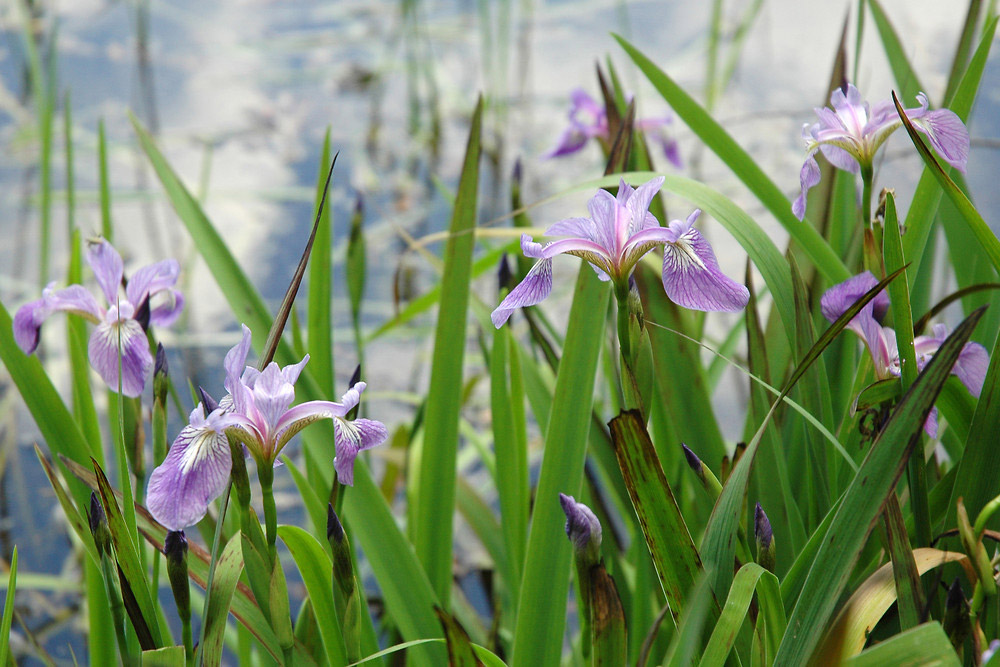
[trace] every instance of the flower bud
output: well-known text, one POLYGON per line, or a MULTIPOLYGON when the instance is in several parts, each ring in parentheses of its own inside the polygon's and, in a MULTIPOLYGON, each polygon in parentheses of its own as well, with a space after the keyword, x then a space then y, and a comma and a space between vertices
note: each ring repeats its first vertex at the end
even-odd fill
POLYGON ((333 578, 346 599, 353 595, 355 588, 355 581, 349 541, 332 504, 328 504, 327 537, 332 549, 333 559, 333 578))
POLYGON ((505 253, 501 258, 499 265, 497 274, 498 282, 498 291, 510 290, 513 278, 507 255, 505 253))
POLYGON ((202 387, 198 386, 198 392, 199 398, 204 408, 204 412, 206 417, 213 412, 219 407, 219 403, 202 387))
POLYGON ((168 576, 176 603, 179 615, 184 623, 190 619, 190 593, 188 579, 187 553, 188 549, 187 541, 183 531, 169 531, 165 537, 163 553, 166 557, 168 576))
POLYGON ((685 457, 688 464, 695 473, 702 479, 704 478, 704 471, 702 462, 698 456, 686 444, 682 443, 682 446, 685 457))
POLYGON ((103 507, 98 498, 96 492, 92 492, 90 499, 90 511, 88 516, 90 528, 92 534, 98 551, 98 555, 103 556, 106 554, 112 556, 112 543, 111 536, 105 512, 103 507))
POLYGON ((763 567, 773 573, 775 568, 775 548, 772 528, 769 520, 759 502, 755 505, 754 522, 754 531, 757 550, 757 562, 763 567))
POLYGON ((168 379, 169 371, 166 353, 162 343, 157 343, 153 381, 153 390, 154 400, 165 405, 168 388, 168 379))
POLYGON ((565 529, 568 537, 573 543, 577 555, 594 564, 599 560, 599 550, 602 539, 602 527, 596 516, 591 509, 582 503, 577 502, 573 497, 560 493, 559 495, 562 508, 567 517, 565 529))

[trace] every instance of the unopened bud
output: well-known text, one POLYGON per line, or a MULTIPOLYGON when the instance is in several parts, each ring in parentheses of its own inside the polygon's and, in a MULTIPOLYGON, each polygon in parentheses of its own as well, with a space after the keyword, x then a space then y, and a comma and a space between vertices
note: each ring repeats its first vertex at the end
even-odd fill
POLYGON ((206 418, 211 413, 218 409, 219 404, 204 388, 199 386, 198 389, 198 394, 203 407, 206 418))
POLYGON ((149 297, 143 299, 134 313, 133 317, 140 325, 144 331, 147 331, 150 323, 151 312, 150 308, 149 297))
POLYGON ((682 443, 682 446, 685 457, 688 464, 695 473, 702 479, 704 475, 703 469, 704 467, 699 457, 686 444, 682 443))
POLYGON ((161 342, 157 344, 153 381, 153 390, 154 400, 161 404, 165 404, 168 387, 168 380, 169 370, 166 352, 161 342))
POLYGON ((355 588, 355 581, 349 541, 332 504, 328 504, 327 537, 332 549, 333 559, 333 578, 346 600, 353 595, 355 588))
POLYGON ((179 615, 184 623, 190 619, 190 593, 188 579, 187 553, 188 549, 187 541, 183 531, 169 531, 165 537, 163 553, 166 557, 168 576, 176 603, 179 615))
POLYGON ((757 563, 773 573, 775 569, 775 547, 773 537, 773 531, 769 519, 758 501, 755 506, 754 521, 754 531, 757 550, 757 563))
POLYGON ((573 544, 577 555, 592 564, 596 564, 599 560, 599 551, 602 539, 602 526, 593 511, 584 504, 576 501, 573 497, 560 493, 559 497, 562 508, 567 518, 565 528, 567 535, 573 544))
POLYGON ((111 541, 111 537, 105 512, 96 492, 92 492, 90 499, 90 509, 88 517, 91 531, 98 551, 98 555, 102 556, 106 554, 110 556, 112 547, 111 541))
POLYGON ((502 291, 505 289, 509 289, 512 282, 512 274, 507 255, 505 253, 501 258, 498 269, 497 278, 498 276, 498 291, 502 291))
POLYGON ((345 536, 345 532, 337 514, 334 509, 332 504, 328 504, 327 531, 327 537, 331 544, 342 542, 345 536))

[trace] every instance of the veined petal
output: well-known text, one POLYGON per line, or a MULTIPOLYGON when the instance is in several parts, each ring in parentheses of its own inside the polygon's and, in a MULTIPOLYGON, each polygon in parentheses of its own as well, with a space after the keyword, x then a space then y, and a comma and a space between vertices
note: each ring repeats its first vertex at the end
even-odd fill
POLYGON ((53 282, 43 290, 42 298, 24 305, 14 315, 13 330, 16 343, 26 354, 30 354, 37 348, 39 337, 39 330, 44 320, 58 310, 77 314, 95 322, 100 322, 104 312, 98 305, 92 294, 80 285, 71 285, 61 290, 53 290, 53 282))
POLYGON ((538 304, 550 294, 552 287, 552 271, 550 259, 540 259, 532 268, 519 285, 514 288, 491 314, 491 320, 496 328, 500 328, 517 308, 538 304))
POLYGON ((343 395, 340 404, 328 401, 309 401, 293 407, 287 410, 276 425, 274 438, 276 443, 275 450, 279 450, 286 444, 288 440, 308 425, 320 419, 331 418, 343 418, 359 404, 361 395, 366 388, 366 382, 358 382, 343 395))
POLYGON ((252 390, 253 402, 267 426, 266 432, 273 433, 279 421, 294 400, 294 386, 285 379, 277 363, 272 361, 258 377, 252 390))
POLYGON ((340 418, 334 418, 335 438, 335 451, 334 466, 338 476, 338 481, 349 486, 353 486, 353 472, 354 460, 359 452, 376 446, 387 440, 388 432, 385 426, 380 422, 367 419, 358 419, 350 421, 340 418))
POLYGON ((605 190, 600 190, 588 201, 588 208, 590 216, 594 223, 594 236, 590 238, 598 245, 608 250, 609 254, 615 247, 615 227, 617 203, 615 197, 605 190))
POLYGON ((140 268, 131 276, 126 287, 126 294, 129 301, 137 306, 145 298, 163 290, 171 289, 176 283, 180 270, 179 263, 173 259, 168 259, 140 268))
POLYGON ((822 144, 818 147, 828 161, 834 166, 842 170, 855 174, 859 173, 860 167, 857 157, 849 151, 838 145, 828 144, 822 144))
POLYGON ((939 109, 927 112, 922 118, 911 119, 914 127, 926 135, 935 149, 946 162, 961 172, 965 174, 970 147, 970 138, 967 128, 958 116, 953 112, 947 109, 939 109))
POLYGON ((800 195, 793 203, 792 208, 793 214, 800 220, 804 219, 806 207, 806 199, 808 190, 819 183, 821 175, 819 166, 814 157, 815 151, 813 151, 808 154, 804 163, 800 171, 800 195))
POLYGON ((661 176, 654 178, 635 189, 635 190, 626 202, 626 207, 630 214, 628 235, 630 236, 646 228, 645 222, 649 207, 653 198, 663 185, 665 179, 661 176))
POLYGON ((687 308, 705 311, 740 311, 748 304, 749 293, 746 287, 732 280, 722 273, 710 245, 696 229, 690 229, 674 243, 665 244, 662 277, 665 290, 669 298, 677 304, 687 308))
POLYGON ((123 272, 123 265, 121 257, 117 251, 104 239, 89 243, 87 259, 109 304, 115 304, 117 300, 118 290, 122 280, 123 272))
POLYGON ((130 317, 119 318, 118 308, 112 307, 105 319, 96 329, 90 338, 88 349, 91 365, 95 368, 112 391, 117 391, 119 386, 119 356, 121 368, 121 391, 125 396, 136 397, 142 394, 146 377, 150 374, 154 362, 146 336, 139 323, 130 317))
POLYGON ((217 409, 204 420, 202 404, 191 414, 191 423, 182 430, 173 443, 164 461, 151 473, 147 493, 147 507, 155 519, 171 530, 181 530, 198 522, 205 514, 210 503, 224 491, 229 478, 232 460, 229 446, 224 431, 227 420, 223 411, 217 409))

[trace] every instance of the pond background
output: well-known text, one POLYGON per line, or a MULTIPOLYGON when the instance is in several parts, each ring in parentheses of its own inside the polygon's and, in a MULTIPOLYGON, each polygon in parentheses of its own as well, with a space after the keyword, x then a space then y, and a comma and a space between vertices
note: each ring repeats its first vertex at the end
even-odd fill
MULTIPOLYGON (((68 92, 72 107, 77 198, 76 220, 87 235, 98 231, 96 127, 103 118, 109 142, 116 244, 130 268, 170 256, 182 260, 187 306, 183 322, 159 334, 171 353, 171 371, 219 394, 223 385, 219 363, 239 329, 137 147, 128 111, 154 132, 162 151, 194 191, 238 260, 273 308, 280 301, 309 230, 322 140, 328 126, 338 159, 331 192, 335 242, 334 306, 337 374, 344 386, 356 363, 342 265, 349 216, 360 196, 363 204, 369 266, 363 324, 369 331, 393 316, 399 298, 419 294, 435 281, 434 269, 406 241, 445 229, 476 93, 486 95, 480 223, 508 225, 510 175, 516 160, 522 161, 525 203, 544 199, 603 171, 596 145, 567 158, 543 160, 565 123, 570 91, 578 86, 597 96, 594 65, 609 56, 639 102, 639 117, 664 115, 668 110, 609 35, 614 31, 626 37, 697 98, 704 102, 711 2, 372 1, 303 2, 38 0, 32 4, 32 34, 54 63, 60 104, 68 92)), ((853 35, 857 2, 763 1, 735 61, 732 80, 715 103, 715 116, 789 195, 796 191, 802 158, 801 125, 813 121, 812 106, 821 106, 842 24, 850 11, 849 35, 853 35)), ((38 432, 5 374, 0 374, 0 555, 6 560, 16 543, 22 556, 17 609, 53 659, 86 662, 79 622, 76 565, 57 505, 30 448, 38 432)), ((10 311, 39 294, 38 228, 39 134, 25 67, 25 12, 20 0, 1 0, 0 22, 0 296, 10 311)), ((369 409, 391 425, 410 416, 413 397, 426 389, 431 317, 424 317, 403 333, 381 338, 366 349, 369 409)), ((883 2, 932 101, 939 101, 966 8, 943 2, 883 2)), ((970 127, 973 139, 969 181, 981 212, 993 226, 1000 201, 993 180, 1000 70, 994 58, 988 67, 970 127)), ((737 180, 677 121, 673 126, 687 174, 706 181, 742 206, 778 240, 786 235, 737 180)), ((53 131, 53 249, 49 281, 65 274, 65 168, 61 111, 53 131)), ((877 184, 895 186, 901 211, 907 209, 919 164, 901 136, 892 139, 877 184)), ((871 102, 888 97, 893 80, 869 20, 856 84, 871 102)), ((714 399, 729 438, 742 427, 745 389, 735 374, 714 399)), ((577 193, 530 211, 536 227, 583 212, 588 193, 577 193)), ((703 217, 701 226, 714 241, 725 273, 741 276, 745 256, 734 242, 703 217)), ((755 1, 722 2, 722 64, 734 31, 755 1)), ((57 345, 63 332, 57 317, 47 329, 48 369, 61 389, 69 384, 57 345)), ((488 304, 496 298, 492 272, 473 286, 488 304)), ((278 474, 284 506, 294 506, 294 487, 278 474)), ((670 197, 672 217, 686 217, 690 205, 670 197)), ((458 554, 460 564, 475 565, 474 544, 458 554)))

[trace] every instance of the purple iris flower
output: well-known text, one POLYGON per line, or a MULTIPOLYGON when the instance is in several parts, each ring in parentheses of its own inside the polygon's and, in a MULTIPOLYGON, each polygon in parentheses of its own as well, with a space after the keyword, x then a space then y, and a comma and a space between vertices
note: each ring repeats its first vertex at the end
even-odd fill
MULTIPOLYGON (((833 91, 830 102, 831 108, 815 108, 819 123, 804 125, 802 135, 806 144, 807 156, 800 172, 801 193, 793 204, 793 212, 800 220, 804 217, 807 191, 820 181, 820 170, 814 156, 818 150, 836 167, 856 174, 862 168, 871 169, 876 151, 902 123, 891 100, 882 101, 871 107, 861 99, 858 89, 848 83, 846 91, 839 88, 833 91)), ((921 107, 905 110, 907 117, 917 130, 926 135, 935 149, 947 163, 964 173, 970 148, 969 134, 964 124, 955 113, 947 109, 929 110, 927 97, 922 92, 916 96, 921 107)))
POLYGON ((191 413, 190 422, 177 437, 162 464, 151 473, 147 495, 147 507, 158 521, 172 530, 179 530, 195 523, 203 517, 210 502, 224 490, 231 470, 231 455, 227 435, 243 443, 259 465, 273 465, 279 452, 295 434, 319 419, 333 419, 335 435, 335 453, 334 466, 342 483, 353 485, 353 463, 358 453, 383 443, 388 435, 385 425, 377 421, 365 419, 347 420, 347 415, 359 402, 367 384, 359 381, 344 395, 341 402, 311 401, 294 406, 294 385, 308 359, 308 355, 299 363, 281 368, 273 361, 262 372, 245 364, 251 341, 249 328, 243 326, 243 339, 227 353, 224 364, 226 371, 225 387, 230 392, 206 418, 202 403, 191 413))
MULTIPOLYGON (((894 330, 880 325, 889 305, 889 298, 883 291, 864 307, 847 326, 862 338, 872 358, 877 378, 882 380, 901 376, 901 362, 894 330)), ((821 299, 821 309, 824 316, 832 323, 866 292, 877 285, 878 281, 871 272, 865 272, 827 290, 821 299)), ((978 398, 982 391, 989 362, 988 352, 980 343, 968 342, 963 348, 951 371, 966 387, 971 394, 978 398)), ((918 370, 922 370, 947 338, 948 330, 944 324, 936 324, 932 329, 932 336, 921 335, 914 338, 914 345, 918 370)), ((931 437, 937 436, 936 409, 931 412, 924 428, 931 437)))
POLYGON ((616 197, 601 189, 589 202, 590 218, 572 218, 555 223, 546 231, 546 235, 563 235, 571 237, 544 245, 535 242, 527 235, 521 236, 521 247, 525 255, 539 260, 518 286, 513 289, 492 313, 492 321, 497 328, 503 325, 515 309, 540 303, 552 290, 551 257, 564 253, 578 256, 590 262, 602 280, 612 280, 617 286, 626 284, 637 262, 657 245, 664 245, 662 280, 667 296, 678 305, 701 311, 738 311, 746 306, 749 296, 747 288, 721 273, 711 246, 693 226, 701 210, 695 210, 685 221, 673 220, 663 228, 648 210, 650 202, 665 180, 659 176, 634 189, 622 180, 616 197))
MULTIPOLYGON (((571 107, 569 113, 569 124, 559 137, 556 146, 542 157, 549 158, 564 156, 581 150, 589 140, 595 138, 605 141, 611 140, 606 109, 582 89, 578 88, 571 92, 571 107)), ((635 122, 635 129, 646 133, 660 143, 667 159, 677 168, 682 167, 676 140, 663 129, 673 122, 670 116, 642 119, 635 122)))
POLYGON ((121 256, 105 239, 89 243, 87 258, 108 304, 107 308, 101 307, 92 294, 80 285, 71 285, 58 291, 51 282, 43 291, 42 298, 22 306, 15 315, 13 326, 15 341, 26 354, 31 354, 38 347, 40 326, 53 312, 64 311, 77 314, 97 324, 88 346, 90 362, 110 388, 117 391, 119 386, 119 357, 121 368, 121 391, 126 396, 135 397, 141 394, 154 362, 145 333, 146 324, 168 326, 176 320, 183 305, 182 294, 173 288, 178 278, 180 264, 174 259, 164 260, 140 269, 127 281, 124 298, 119 293, 123 277, 123 264, 121 256), (148 322, 144 317, 148 310, 148 322))

